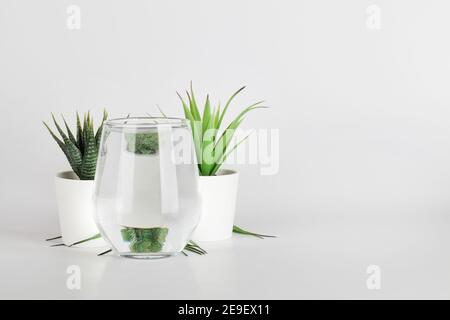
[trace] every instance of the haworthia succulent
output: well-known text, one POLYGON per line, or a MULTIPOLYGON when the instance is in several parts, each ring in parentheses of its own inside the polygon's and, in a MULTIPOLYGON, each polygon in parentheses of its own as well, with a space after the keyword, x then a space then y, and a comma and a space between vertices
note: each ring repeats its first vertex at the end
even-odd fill
POLYGON ((63 116, 63 121, 66 131, 63 130, 56 120, 52 113, 52 119, 60 137, 58 137, 44 121, 44 124, 65 155, 75 174, 82 180, 93 180, 95 176, 96 166, 99 146, 103 128, 103 124, 107 117, 107 113, 105 110, 103 114, 103 119, 101 124, 94 134, 94 122, 89 112, 84 114, 83 123, 80 119, 78 112, 76 114, 76 134, 74 135, 64 117, 63 116))

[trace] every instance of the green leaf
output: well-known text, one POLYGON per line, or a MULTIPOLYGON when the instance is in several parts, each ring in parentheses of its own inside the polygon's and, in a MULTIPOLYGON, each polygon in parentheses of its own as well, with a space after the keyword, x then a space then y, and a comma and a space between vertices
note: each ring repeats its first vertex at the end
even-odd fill
POLYGON ((49 246, 52 247, 56 247, 63 246, 67 246, 63 243, 59 243, 61 244, 56 244, 49 246))
POLYGON ((212 166, 216 169, 208 168, 208 175, 214 174, 220 167, 230 153, 228 151, 230 147, 229 145, 234 135, 236 129, 239 127, 243 120, 245 115, 249 112, 253 110, 266 107, 259 105, 263 102, 261 101, 253 104, 243 110, 228 126, 224 131, 218 140, 214 148, 215 159, 214 159, 215 165, 212 166), (224 157, 225 153, 227 155, 224 157))
POLYGON ((48 130, 52 137, 57 143, 66 156, 68 158, 67 149, 65 145, 53 132, 48 125, 44 122, 43 123, 48 130))
POLYGON ((271 238, 275 238, 276 236, 260 234, 255 233, 247 231, 235 225, 233 227, 233 232, 236 233, 244 235, 249 235, 257 237, 262 239, 263 238, 269 237, 271 238))
POLYGON ((62 114, 62 118, 66 128, 66 130, 68 134, 68 136, 71 142, 79 149, 79 147, 77 141, 69 127, 63 115, 62 114))
POLYGON ((199 255, 203 255, 208 253, 207 252, 199 246, 195 244, 187 243, 184 249, 185 251, 189 251, 195 253, 199 255))
POLYGON ((265 107, 261 105, 263 101, 259 101, 242 110, 228 125, 218 138, 217 137, 225 115, 232 101, 246 87, 242 87, 232 94, 232 95, 227 101, 221 112, 220 102, 218 106, 215 110, 211 109, 209 94, 207 95, 202 117, 197 106, 194 91, 191 81, 190 86, 190 92, 186 91, 187 96, 189 100, 189 107, 178 92, 176 92, 182 103, 185 117, 190 122, 198 165, 200 175, 206 176, 215 174, 222 164, 232 152, 240 145, 242 141, 232 147, 231 142, 235 131, 241 124, 246 114, 252 110, 265 107))
POLYGON ((106 110, 104 109, 103 113, 103 117, 101 125, 99 126, 95 135, 95 142, 97 149, 98 150, 100 143, 102 132, 104 127, 104 123, 107 119, 108 115, 106 110))
POLYGON ((227 111, 229 106, 234 98, 242 91, 247 87, 243 86, 234 93, 232 95, 227 102, 224 108, 222 113, 219 118, 218 123, 219 128, 227 111))
POLYGON ((157 104, 157 107, 159 111, 164 118, 167 118, 167 116, 157 104))
POLYGON ((84 147, 83 148, 84 151, 86 148, 87 142, 87 138, 89 126, 89 118, 88 114, 90 113, 84 113, 83 128, 83 135, 82 139, 84 147))
POLYGON ((76 112, 77 124, 77 144, 79 148, 81 151, 84 150, 83 137, 83 128, 82 128, 80 119, 79 114, 80 113, 76 112))
POLYGON ((191 241, 190 239, 189 244, 193 246, 202 252, 204 253, 202 254, 207 254, 207 251, 202 248, 192 240, 191 241))
POLYGON ((198 250, 195 246, 188 244, 187 244, 184 249, 185 251, 189 251, 195 253, 199 255, 203 255, 204 253, 200 250, 198 250))
MULTIPOLYGON (((192 80, 190 84, 190 89, 191 95, 189 99, 190 101, 191 114, 192 114, 195 120, 200 121, 201 121, 201 118, 200 113, 198 109, 194 93, 193 89, 192 80)), ((188 97, 189 97, 189 93, 187 92, 188 97)))
POLYGON ((112 249, 109 249, 101 253, 97 254, 97 256, 102 256, 108 253, 112 252, 112 249))
POLYGON ((97 158, 97 149, 94 136, 93 125, 92 120, 88 125, 88 126, 84 128, 84 132, 86 132, 85 139, 85 147, 84 154, 80 168, 80 174, 79 176, 81 180, 94 180, 96 170, 97 158))
POLYGON ((209 126, 211 119, 211 110, 210 106, 209 95, 207 95, 207 96, 203 113, 202 122, 203 123, 202 128, 203 135, 204 135, 209 126))
POLYGON ((80 151, 77 147, 67 136, 61 128, 57 122, 53 114, 52 115, 53 121, 60 135, 63 139, 65 145, 66 151, 66 156, 74 172, 79 176, 80 174, 80 168, 82 161, 82 156, 80 151))
POLYGON ((180 99, 182 103, 183 108, 184 110, 185 118, 191 121, 194 121, 193 115, 191 113, 186 103, 179 93, 177 91, 177 94, 180 99))
POLYGON ((220 121, 220 113, 221 115, 220 110, 221 110, 220 103, 219 104, 215 112, 214 116, 213 127, 217 130, 219 130, 220 126, 219 119, 220 121))
POLYGON ((190 122, 193 138, 195 151, 196 153, 198 163, 201 164, 202 162, 202 139, 203 141, 202 132, 202 125, 201 121, 192 121, 190 122))
POLYGON ((101 234, 99 233, 97 234, 96 234, 90 237, 76 242, 68 246, 70 247, 80 244, 90 241, 101 238, 101 234))
POLYGON ((226 153, 222 155, 222 157, 215 165, 211 170, 210 175, 215 175, 222 164, 223 163, 224 163, 229 155, 242 143, 251 135, 248 135, 234 145, 231 149, 227 149, 226 153))
POLYGON ((63 237, 61 236, 57 236, 55 237, 50 238, 44 240, 46 241, 51 241, 55 240, 60 239, 63 237))

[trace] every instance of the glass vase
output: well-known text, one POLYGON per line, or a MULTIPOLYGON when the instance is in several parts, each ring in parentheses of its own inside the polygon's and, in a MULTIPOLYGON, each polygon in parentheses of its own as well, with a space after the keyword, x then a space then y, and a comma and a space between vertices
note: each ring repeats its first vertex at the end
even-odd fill
POLYGON ((137 258, 159 258, 173 255, 183 250, 200 219, 201 205, 198 187, 198 170, 195 160, 192 137, 185 120, 173 118, 147 118, 126 118, 110 120, 105 122, 101 140, 95 182, 96 223, 102 235, 116 253, 121 256, 137 258))

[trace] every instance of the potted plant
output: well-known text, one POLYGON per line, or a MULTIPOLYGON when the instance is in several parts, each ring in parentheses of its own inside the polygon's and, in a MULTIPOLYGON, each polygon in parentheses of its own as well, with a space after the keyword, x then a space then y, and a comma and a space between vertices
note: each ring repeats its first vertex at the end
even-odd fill
POLYGON ((103 122, 107 117, 107 112, 104 110, 102 123, 95 132, 94 129, 94 122, 89 112, 84 114, 83 124, 77 112, 76 134, 74 136, 63 116, 63 120, 66 132, 61 127, 56 120, 52 113, 52 119, 59 135, 55 134, 45 122, 44 123, 50 134, 64 153, 73 171, 66 171, 57 173, 55 180, 57 202, 62 240, 65 245, 70 246, 75 244, 78 246, 93 247, 104 246, 104 241, 98 236, 87 242, 80 243, 80 239, 90 237, 99 233, 94 220, 94 205, 93 201, 94 185, 94 180, 96 168, 99 145, 103 127, 103 122))
POLYGON ((181 101, 185 117, 190 122, 200 176, 199 187, 202 198, 202 215, 199 223, 193 235, 193 239, 197 241, 207 241, 224 240, 230 238, 233 232, 262 238, 270 236, 253 233, 234 225, 235 211, 239 176, 237 171, 222 168, 222 164, 227 158, 245 139, 233 144, 232 139, 236 130, 250 111, 257 109, 264 108, 263 101, 259 101, 245 108, 222 130, 225 115, 232 101, 245 87, 239 88, 228 100, 221 111, 220 103, 216 108, 211 106, 209 95, 207 95, 202 114, 200 113, 191 82, 190 91, 186 91, 187 103, 177 91, 177 93, 181 101))

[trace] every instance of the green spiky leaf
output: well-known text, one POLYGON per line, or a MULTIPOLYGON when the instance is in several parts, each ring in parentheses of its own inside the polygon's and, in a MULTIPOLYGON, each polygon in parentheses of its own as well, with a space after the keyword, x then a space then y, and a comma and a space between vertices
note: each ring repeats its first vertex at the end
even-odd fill
POLYGON ((233 232, 239 234, 245 235, 249 235, 254 236, 260 238, 276 238, 276 236, 260 234, 255 233, 251 232, 250 232, 239 227, 235 225, 233 227, 233 232))
POLYGON ((82 163, 82 155, 80 151, 77 147, 68 137, 61 128, 57 122, 53 114, 52 113, 52 117, 55 125, 59 133, 63 140, 65 146, 66 152, 66 156, 72 168, 77 175, 79 175, 79 169, 82 163))
POLYGON ((103 120, 97 131, 94 135, 94 127, 93 120, 89 112, 84 114, 83 122, 82 123, 78 112, 76 112, 76 135, 74 135, 63 115, 63 121, 66 131, 64 132, 52 113, 52 119, 60 137, 55 134, 45 122, 44 123, 50 134, 63 152, 76 175, 83 180, 90 180, 94 179, 97 159, 98 149, 99 144, 103 127, 103 123, 107 117, 106 109, 103 114, 103 120))
POLYGON ((80 180, 93 180, 95 176, 97 159, 97 148, 96 146, 92 120, 89 124, 87 130, 85 127, 84 130, 86 133, 86 137, 84 154, 81 166, 80 167, 80 180))
POLYGON ((76 242, 68 246, 70 247, 84 243, 90 241, 101 238, 101 234, 99 233, 97 234, 96 234, 90 237, 76 242))
POLYGON ((75 138, 66 121, 63 115, 62 117, 63 121, 66 128, 67 133, 70 140, 75 146, 79 149, 78 143, 76 138, 75 138))

